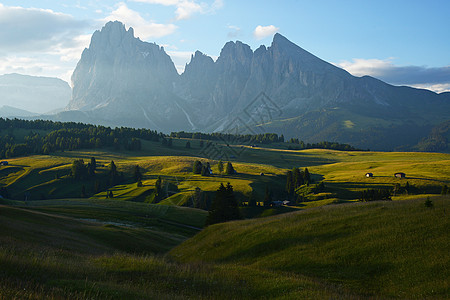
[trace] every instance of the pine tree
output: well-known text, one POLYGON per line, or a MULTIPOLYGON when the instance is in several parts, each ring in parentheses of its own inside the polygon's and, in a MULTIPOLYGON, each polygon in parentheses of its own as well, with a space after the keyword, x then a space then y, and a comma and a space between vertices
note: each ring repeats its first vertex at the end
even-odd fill
POLYGON ((302 185, 303 185, 303 176, 301 174, 299 169, 295 167, 294 167, 292 171, 293 175, 293 189, 295 189, 302 185))
POLYGON ((193 171, 194 174, 201 174, 202 172, 202 167, 203 167, 201 162, 197 160, 197 161, 194 162, 193 171))
POLYGON ((288 195, 292 195, 292 194, 294 190, 293 174, 292 171, 287 171, 286 186, 286 190, 288 194, 288 195))
POLYGON ((134 181, 138 182, 136 181, 141 181, 142 179, 142 175, 140 171, 140 169, 138 165, 136 165, 134 169, 134 177, 133 175, 134 181))
POLYGON ((113 160, 112 160, 109 167, 109 176, 110 184, 113 185, 117 184, 118 178, 119 177, 118 174, 117 168, 113 160))
POLYGON ((87 174, 87 169, 82 158, 77 160, 73 161, 71 169, 71 173, 73 177, 77 180, 83 179, 86 178, 87 174))
POLYGON ((218 190, 216 192, 216 196, 211 205, 211 209, 208 216, 206 221, 206 225, 210 225, 218 223, 224 222, 241 218, 237 201, 234 195, 232 186, 228 183, 226 187, 221 183, 218 190))
POLYGON ((218 165, 218 170, 220 174, 222 174, 224 170, 224 165, 222 160, 219 160, 218 165))
POLYGON ((304 182, 308 184, 311 183, 311 179, 310 174, 307 168, 305 168, 303 174, 304 182))
POLYGON ((155 202, 158 202, 162 200, 162 181, 161 176, 158 176, 157 181, 155 183, 155 202))
POLYGON ((441 195, 446 195, 448 192, 448 186, 446 185, 444 185, 442 186, 441 195))
POLYGON ((91 167, 95 172, 96 168, 96 161, 95 157, 91 157, 91 160, 90 165, 91 163, 91 167))
POLYGON ((231 162, 227 162, 226 170, 226 174, 228 175, 232 175, 236 173, 233 167, 231 162))

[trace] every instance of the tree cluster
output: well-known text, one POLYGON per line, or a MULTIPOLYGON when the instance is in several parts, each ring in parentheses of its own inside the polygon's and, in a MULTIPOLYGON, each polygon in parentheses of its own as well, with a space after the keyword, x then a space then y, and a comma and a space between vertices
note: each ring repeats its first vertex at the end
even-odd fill
POLYGON ((288 146, 289 151, 290 150, 294 150, 313 149, 327 149, 345 151, 362 151, 348 144, 343 144, 335 142, 330 142, 324 141, 317 143, 305 143, 297 138, 292 138, 287 142, 296 145, 294 146, 288 146))
POLYGON ((258 143, 263 144, 280 143, 284 143, 284 135, 278 136, 278 134, 272 133, 259 134, 253 135, 249 134, 243 135, 237 134, 215 133, 205 133, 197 132, 193 133, 181 131, 179 132, 172 132, 169 136, 176 138, 185 138, 206 140, 221 141, 229 143, 258 143))
POLYGON ((212 172, 211 167, 209 162, 206 162, 206 164, 202 164, 200 160, 199 162, 198 160, 194 162, 193 171, 194 174, 199 174, 202 176, 211 176, 212 172))
POLYGON ((391 200, 391 192, 387 189, 367 189, 360 193, 359 201, 366 202, 370 201, 387 200, 391 200))
POLYGON ((107 147, 121 148, 132 151, 141 150, 141 140, 158 141, 163 135, 155 131, 144 129, 137 129, 121 127, 112 129, 108 127, 69 122, 67 123, 38 120, 33 121, 14 119, 13 120, 0 118, 0 130, 7 130, 9 133, 4 136, 0 137, 0 158, 7 158, 35 154, 48 154, 52 152, 60 150, 62 151, 80 149, 87 149, 107 147), (17 129, 30 129, 30 131, 20 142, 12 133, 17 129), (42 133, 42 131, 48 131, 48 133, 42 133))
POLYGON ((210 225, 224 222, 232 220, 240 219, 241 217, 237 201, 234 194, 233 188, 229 182, 226 187, 221 183, 212 202, 210 211, 206 221, 206 225, 210 225))

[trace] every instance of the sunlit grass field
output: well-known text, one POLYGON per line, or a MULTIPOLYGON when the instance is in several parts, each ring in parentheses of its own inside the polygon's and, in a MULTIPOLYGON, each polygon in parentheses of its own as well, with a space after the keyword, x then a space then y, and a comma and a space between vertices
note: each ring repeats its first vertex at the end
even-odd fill
POLYGON ((439 196, 443 184, 450 186, 450 155, 433 153, 346 152, 327 150, 307 150, 299 151, 260 147, 232 146, 242 152, 231 160, 238 174, 230 175, 219 174, 217 166, 219 160, 205 157, 196 141, 191 140, 191 150, 184 147, 186 140, 174 139, 173 148, 162 147, 159 143, 143 142, 142 152, 106 150, 71 151, 9 159, 9 166, 0 166, 0 184, 6 188, 14 200, 0 199, 0 299, 67 299, 147 299, 358 299, 362 298, 443 299, 450 295, 449 220, 449 196, 439 196), (272 200, 285 200, 286 171, 295 167, 308 168, 315 182, 323 181, 327 190, 294 207, 244 207, 241 211, 246 220, 211 226, 203 230, 207 211, 185 207, 197 187, 212 197, 220 184, 230 182, 239 201, 246 201, 252 195, 262 202, 266 187, 274 191, 272 200), (358 203, 358 193, 367 188, 390 188, 407 183, 418 188, 419 193, 412 195, 396 195, 390 202, 358 203), (69 176, 73 160, 82 158, 87 163, 94 156, 98 165, 96 178, 77 181, 69 176), (106 188, 94 193, 95 181, 106 178, 109 164, 113 159, 124 180, 117 185, 106 187, 115 197, 106 199, 106 188), (158 176, 176 186, 171 196, 156 204, 145 203, 153 192, 158 176), (207 177, 191 174, 195 159, 212 165, 213 176, 207 177), (141 168, 143 186, 139 188, 132 178, 135 165, 141 168), (83 185, 89 194, 89 198, 79 198, 83 185), (406 172, 406 178, 400 179, 393 177, 396 172, 406 172), (424 202, 429 197, 434 208, 426 208, 424 202), (375 177, 365 178, 367 172, 373 173, 375 177))

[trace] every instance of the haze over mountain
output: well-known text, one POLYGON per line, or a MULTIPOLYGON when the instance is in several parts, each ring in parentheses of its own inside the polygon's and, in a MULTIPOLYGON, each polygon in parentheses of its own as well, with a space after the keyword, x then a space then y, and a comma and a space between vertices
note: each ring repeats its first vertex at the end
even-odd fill
POLYGON ((121 126, 145 127, 165 131, 232 131, 242 133, 276 132, 289 137, 298 137, 308 142, 326 140, 350 143, 358 147, 389 150, 398 147, 409 147, 415 145, 437 124, 447 120, 450 109, 450 93, 437 94, 430 91, 390 85, 371 77, 355 77, 344 70, 322 60, 294 44, 280 34, 276 34, 270 47, 262 46, 254 51, 247 45, 239 41, 226 43, 216 61, 198 51, 192 57, 183 74, 178 75, 173 63, 162 47, 155 44, 144 42, 134 36, 132 27, 127 31, 121 22, 108 22, 102 29, 93 34, 89 48, 85 49, 72 77, 73 85, 73 94, 67 111, 57 117, 61 119, 74 118, 73 113, 98 123, 121 126))
POLYGON ((66 107, 71 99, 71 89, 67 82, 57 78, 32 76, 16 74, 8 74, 4 75, 0 75, 0 106, 4 106, 19 109, 15 111, 3 109, 2 115, 7 114, 13 114, 7 116, 28 116, 40 113, 46 113, 53 110, 66 107))

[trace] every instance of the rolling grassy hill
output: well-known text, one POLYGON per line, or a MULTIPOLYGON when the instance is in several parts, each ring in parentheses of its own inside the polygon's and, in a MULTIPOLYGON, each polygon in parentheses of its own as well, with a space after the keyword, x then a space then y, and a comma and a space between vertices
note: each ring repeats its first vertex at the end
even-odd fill
POLYGON ((41 298, 172 299, 242 299, 343 298, 348 299, 371 298, 445 298, 449 291, 449 206, 448 196, 438 196, 443 185, 450 185, 450 155, 435 153, 370 152, 321 150, 287 150, 276 144, 266 147, 217 144, 217 147, 230 148, 241 154, 231 159, 237 175, 222 175, 217 172, 217 160, 206 157, 199 146, 199 141, 191 140, 191 149, 185 148, 186 139, 174 139, 171 149, 154 142, 143 142, 143 151, 136 152, 108 150, 70 151, 10 159, 8 166, 0 166, 0 184, 8 190, 13 200, 0 198, 0 298, 37 299, 41 298), (266 217, 210 226, 202 231, 207 211, 184 207, 198 187, 212 198, 220 183, 231 183, 239 200, 246 201, 252 193, 261 202, 267 185, 272 189, 274 200, 285 200, 286 171, 295 167, 308 168, 315 182, 323 181, 326 190, 309 198, 295 207, 242 207, 245 218, 266 217), (407 183, 417 188, 417 193, 397 195, 390 202, 355 203, 361 191, 370 188, 390 188, 407 183), (82 158, 87 163, 92 156, 96 158, 98 167, 94 178, 75 180, 69 175, 73 160, 82 158), (151 197, 158 175, 175 186, 170 196, 157 204, 145 203, 151 197), (112 186, 102 185, 107 176, 108 166, 113 159, 123 177, 122 183, 112 186), (214 176, 206 177, 191 174, 194 160, 211 163, 214 176), (135 165, 139 165, 143 176, 141 188, 132 178, 135 165), (394 172, 406 172, 406 179, 394 178, 394 172), (428 196, 435 206, 431 209, 423 206, 428 196), (90 197, 79 198, 83 185, 90 197), (106 189, 114 193, 114 198, 106 200, 106 189), (96 180, 100 182, 101 190, 95 193, 96 180), (367 172, 373 173, 375 177, 365 178, 367 172))
MULTIPOLYGON (((179 238, 182 234, 149 226, 138 218, 131 224, 127 211, 136 211, 130 207, 105 212, 98 220, 79 220, 80 216, 89 216, 92 210, 77 208, 87 203, 64 203, 73 209, 58 209, 55 203, 42 202, 27 208, 0 205, 0 298, 38 299, 42 298, 101 299, 140 299, 147 298, 170 299, 322 299, 326 298, 341 299, 389 298, 412 299, 444 299, 449 293, 450 263, 447 250, 450 240, 448 235, 450 203, 448 197, 432 197, 434 208, 425 208, 423 199, 418 200, 336 205, 265 218, 232 222, 210 226, 189 240, 179 238), (168 256, 160 256, 172 248, 168 256)), ((106 208, 95 202, 96 214, 106 208)), ((128 202, 109 200, 118 205, 128 202)))
MULTIPOLYGON (((329 206, 262 219, 233 222, 211 226, 170 252, 171 257, 183 263, 208 263, 223 266, 238 266, 244 269, 296 276, 305 276, 324 285, 338 286, 358 297, 393 298, 434 298, 438 299, 447 297, 450 293, 450 258, 448 254, 450 221, 449 217, 450 203, 448 197, 433 197, 434 208, 425 208, 423 200, 392 202, 379 202, 367 204, 329 206)), ((300 292, 292 294, 293 298, 303 296, 300 292)))
MULTIPOLYGON (((359 192, 367 188, 380 187, 392 188, 397 183, 404 185, 406 182, 419 188, 421 194, 428 193, 439 193, 444 184, 450 185, 450 155, 437 153, 373 152, 318 150, 288 150, 276 148, 236 146, 231 146, 241 151, 239 156, 231 159, 238 174, 231 176, 220 175, 217 169, 217 160, 201 157, 201 150, 194 140, 191 150, 184 148, 184 139, 174 139, 174 146, 170 148, 162 146, 158 143, 148 142, 140 152, 92 151, 74 151, 58 152, 51 155, 41 155, 11 159, 8 166, 0 166, 0 183, 8 189, 13 199, 24 200, 26 192, 31 200, 70 198, 79 198, 84 185, 88 195, 94 199, 106 199, 106 187, 103 183, 110 161, 114 160, 119 172, 124 174, 124 181, 119 185, 110 188, 113 192, 116 199, 143 201, 151 194, 158 175, 178 188, 161 204, 178 205, 185 204, 197 186, 206 192, 213 193, 221 183, 231 183, 240 200, 246 201, 252 192, 261 200, 264 196, 265 187, 269 186, 274 192, 274 200, 284 200, 285 174, 288 169, 308 167, 316 182, 323 180, 327 189, 327 195, 317 200, 333 199, 324 203, 340 200, 353 200, 358 198, 359 192), (96 178, 82 181, 76 181, 68 177, 73 160, 81 158, 87 162, 95 156, 98 166, 96 178), (192 167, 195 160, 211 163, 214 176, 204 177, 192 174, 192 167), (143 176, 143 187, 137 187, 132 178, 135 165, 139 165, 143 176), (406 172, 407 179, 397 179, 392 175, 397 172, 406 172), (96 180, 100 182, 100 192, 95 191, 96 180), (375 177, 367 178, 363 175, 367 172, 373 173, 375 177)), ((313 204, 304 203, 308 206, 313 204)))

